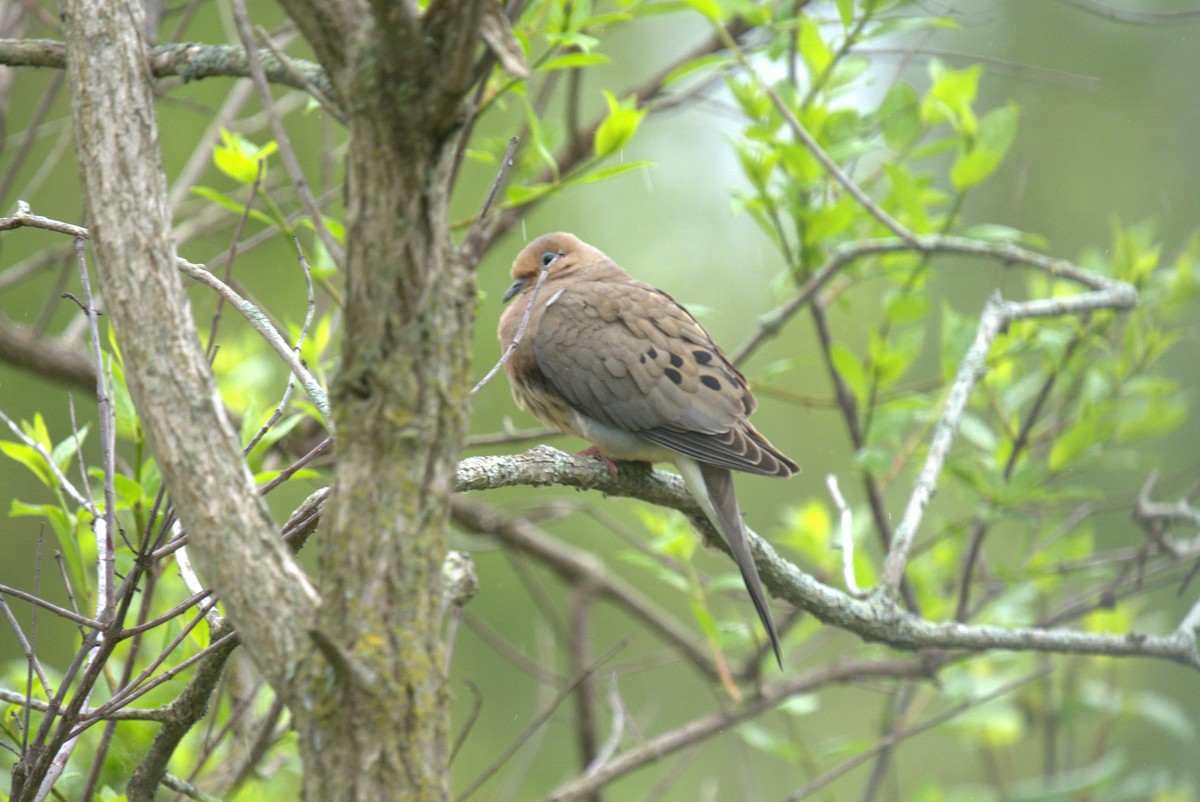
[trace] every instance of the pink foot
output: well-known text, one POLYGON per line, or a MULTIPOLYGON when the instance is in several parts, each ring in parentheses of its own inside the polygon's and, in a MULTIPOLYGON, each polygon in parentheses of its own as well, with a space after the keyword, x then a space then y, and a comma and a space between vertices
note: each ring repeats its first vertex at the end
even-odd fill
POLYGON ((618 467, 612 459, 602 454, 596 446, 593 446, 577 453, 581 456, 595 457, 604 461, 612 478, 617 478, 619 471, 618 467))

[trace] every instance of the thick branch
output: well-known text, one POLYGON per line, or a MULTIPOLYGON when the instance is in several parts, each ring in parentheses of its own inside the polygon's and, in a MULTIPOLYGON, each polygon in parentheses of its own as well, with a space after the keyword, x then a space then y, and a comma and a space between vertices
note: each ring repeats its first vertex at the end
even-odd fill
POLYGON ((63 6, 77 154, 98 270, 123 354, 128 385, 172 498, 191 536, 192 558, 219 595, 261 670, 285 698, 289 698, 297 661, 310 649, 305 631, 317 604, 316 594, 278 537, 244 462, 203 353, 176 267, 168 216, 148 55, 143 37, 142 7, 135 3, 116 15, 103 0, 69 0, 63 6))
POLYGON ((26 370, 37 375, 70 384, 89 391, 94 390, 96 382, 95 370, 86 348, 52 336, 38 334, 28 327, 0 318, 0 360, 26 370))
MULTIPOLYGON (((1002 650, 1159 657, 1200 669, 1195 632, 1182 627, 1169 635, 1086 633, 1064 629, 1012 628, 967 625, 955 622, 933 622, 910 615, 879 594, 864 600, 855 599, 814 579, 777 554, 770 545, 750 531, 752 550, 765 586, 775 596, 811 613, 824 622, 854 633, 867 641, 880 642, 902 649, 946 648, 975 651, 1002 650)), ((501 457, 473 457, 461 461, 458 470, 458 490, 464 491, 523 485, 534 486, 560 485, 599 491, 608 495, 631 497, 683 512, 704 533, 709 543, 729 551, 723 540, 714 532, 678 477, 624 462, 617 477, 611 477, 602 462, 569 454, 542 446, 520 455, 501 457)))
MULTIPOLYGON (((161 726, 147 754, 132 775, 126 788, 126 796, 132 802, 153 802, 158 786, 165 776, 168 764, 179 744, 195 724, 206 715, 213 692, 219 682, 228 658, 241 642, 235 637, 224 641, 220 647, 208 655, 177 699, 165 708, 161 726)), ((222 628, 213 631, 210 638, 215 642, 234 630, 225 621, 222 628)))
MULTIPOLYGON (((157 78, 176 76, 188 81, 211 77, 251 77, 245 50, 239 46, 196 43, 168 43, 156 46, 146 53, 146 61, 153 76, 157 78)), ((63 69, 66 65, 67 44, 63 42, 43 39, 0 39, 0 64, 14 67, 23 66, 63 69)), ((333 90, 321 66, 295 58, 285 65, 269 50, 264 49, 257 51, 268 80, 273 83, 289 86, 306 92, 311 85, 330 97, 333 90)))

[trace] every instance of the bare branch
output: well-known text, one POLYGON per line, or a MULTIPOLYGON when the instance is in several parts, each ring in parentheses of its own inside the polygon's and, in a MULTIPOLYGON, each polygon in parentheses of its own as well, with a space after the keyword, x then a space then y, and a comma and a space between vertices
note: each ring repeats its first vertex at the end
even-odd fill
MULTIPOLYGON (((1194 634, 1178 630, 1167 635, 1091 633, 1062 629, 965 625, 957 622, 931 622, 906 613, 878 592, 864 600, 855 599, 820 582, 779 556, 770 545, 748 529, 752 552, 766 587, 775 595, 811 613, 824 622, 856 634, 868 641, 885 643, 900 649, 946 648, 975 651, 1004 650, 1121 656, 1144 656, 1165 659, 1200 669, 1200 659, 1194 634)), ((458 491, 464 491, 523 485, 532 486, 560 485, 595 490, 614 496, 631 497, 683 512, 705 535, 709 544, 728 550, 677 476, 654 471, 635 463, 622 463, 617 477, 610 476, 604 463, 542 446, 515 457, 469 457, 458 464, 458 491)))
POLYGON ((920 660, 911 658, 871 661, 848 661, 821 668, 763 688, 760 694, 733 708, 716 712, 696 719, 647 741, 618 755, 602 766, 594 767, 583 775, 563 784, 543 798, 542 802, 563 802, 580 799, 639 768, 686 747, 702 742, 718 733, 771 709, 791 697, 827 685, 872 677, 918 677, 926 675, 926 669, 920 660))
POLYGON ((484 503, 457 495, 451 504, 455 522, 469 529, 493 535, 509 546, 536 556, 568 582, 588 584, 598 594, 611 600, 654 631, 688 658, 689 662, 711 679, 719 679, 719 674, 706 645, 665 611, 660 609, 633 587, 607 569, 602 561, 571 548, 559 540, 549 536, 528 520, 507 516, 484 503))
MULTIPOLYGON (((178 257, 174 262, 179 271, 216 291, 223 300, 234 306, 284 360, 322 414, 327 425, 332 426, 332 414, 326 392, 299 359, 298 355, 279 333, 264 313, 201 265, 191 263, 178 257)), ((20 203, 17 214, 7 218, 0 218, 0 230, 24 226, 37 227, 85 239, 90 236, 87 229, 52 219, 30 214, 28 204, 20 203)), ((2 328, 0 328, 0 348, 2 348, 2 328)))
POLYGON ((344 250, 330 232, 306 178, 274 102, 258 52, 254 47, 253 35, 244 0, 232 0, 234 18, 244 47, 251 76, 258 92, 263 109, 270 123, 279 152, 291 181, 315 231, 332 259, 339 269, 344 269, 344 250))
MULTIPOLYGON (((158 45, 148 51, 147 62, 154 77, 178 76, 188 81, 212 77, 250 77, 251 73, 244 47, 195 43, 167 43, 158 45)), ((0 39, 0 64, 14 67, 25 66, 63 69, 66 65, 66 44, 55 40, 37 39, 0 39)), ((270 82, 288 86, 305 91, 310 84, 328 96, 334 91, 320 65, 294 59, 283 65, 270 50, 259 50, 257 54, 263 65, 264 73, 270 82)))
POLYGON ((985 374, 985 360, 994 338, 1011 323, 1019 319, 1084 313, 1101 309, 1121 310, 1130 308, 1136 301, 1136 292, 1130 287, 1114 282, 1111 287, 1071 296, 1021 302, 1004 301, 995 293, 985 307, 975 339, 963 358, 938 424, 923 468, 917 480, 900 525, 896 528, 883 570, 881 591, 894 597, 902 581, 909 551, 925 509, 936 489, 938 479, 974 386, 985 374))
POLYGON ((318 603, 316 593, 276 533, 245 464, 199 345, 194 321, 178 275, 170 231, 152 87, 145 67, 149 57, 142 34, 142 7, 136 4, 115 15, 101 0, 68 0, 63 7, 77 154, 89 218, 96 235, 92 240, 107 309, 119 335, 130 392, 172 498, 191 536, 192 556, 204 576, 217 589, 232 619, 246 636, 257 664, 284 695, 296 679, 295 662, 309 651, 305 631, 318 603))

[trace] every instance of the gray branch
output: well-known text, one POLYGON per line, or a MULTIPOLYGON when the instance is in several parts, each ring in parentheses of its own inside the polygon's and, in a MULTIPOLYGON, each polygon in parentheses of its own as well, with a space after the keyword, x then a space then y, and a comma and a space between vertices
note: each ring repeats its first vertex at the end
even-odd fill
POLYGON ((295 679, 297 661, 310 650, 306 630, 317 606, 317 595, 278 536, 242 456, 203 353, 177 268, 169 222, 152 86, 146 68, 149 56, 141 31, 142 6, 134 4, 115 15, 103 0, 70 0, 63 5, 67 63, 77 154, 97 268, 125 361, 127 383, 169 491, 190 534, 193 560, 220 596, 261 671, 286 698, 295 679))
MULTIPOLYGON (((197 43, 162 43, 146 52, 146 61, 154 78, 177 77, 189 81, 212 77, 250 77, 251 73, 245 50, 241 46, 197 43)), ((257 51, 268 81, 307 92, 310 87, 315 87, 327 97, 334 97, 333 89, 326 75, 319 65, 299 59, 289 59, 286 64, 267 48, 257 51)), ((0 64, 13 67, 22 66, 61 69, 66 68, 67 44, 61 41, 42 39, 0 39, 0 64)))
MULTIPOLYGON (((1129 656, 1146 656, 1166 659, 1200 669, 1194 622, 1166 635, 1090 633, 1066 629, 1012 628, 929 621, 906 613, 880 592, 860 601, 816 580, 782 557, 762 538, 750 531, 751 547, 764 583, 773 595, 811 613, 823 622, 854 633, 865 640, 911 650, 935 648, 975 651, 1001 650, 1129 656)), ((708 543, 728 552, 728 547, 714 530, 677 476, 650 470, 641 464, 623 463, 617 477, 610 476, 604 463, 541 446, 519 455, 468 458, 459 463, 457 490, 468 491, 515 486, 542 486, 561 485, 602 492, 607 495, 635 498, 683 512, 703 533, 708 543)))

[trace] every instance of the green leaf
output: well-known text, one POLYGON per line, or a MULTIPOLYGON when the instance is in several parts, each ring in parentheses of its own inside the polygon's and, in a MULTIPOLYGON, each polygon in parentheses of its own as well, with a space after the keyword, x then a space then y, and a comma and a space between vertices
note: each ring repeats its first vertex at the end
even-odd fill
POLYGON ((580 29, 590 30, 598 28, 602 28, 629 22, 635 18, 634 14, 627 11, 615 11, 605 13, 595 14, 584 19, 580 24, 580 29))
POLYGON ((558 163, 547 144, 541 121, 533 106, 526 97, 522 96, 523 105, 528 132, 527 145, 529 152, 537 156, 543 165, 549 170, 556 182, 559 178, 558 163))
POLYGON ((913 144, 923 131, 919 112, 920 106, 916 92, 908 82, 899 81, 889 90, 880 107, 879 114, 881 128, 886 144, 894 150, 902 150, 913 144))
POLYGON ((973 444, 986 453, 990 453, 998 447, 998 440, 995 432, 979 417, 970 413, 964 413, 960 423, 960 432, 964 439, 973 444))
POLYGON ((113 479, 118 509, 126 509, 131 508, 141 502, 144 496, 141 485, 134 479, 119 473, 115 473, 113 479))
POLYGON ((867 396, 868 385, 866 373, 861 362, 857 356, 845 346, 839 343, 834 343, 830 350, 830 356, 834 367, 852 391, 860 400, 867 396))
POLYGON ((580 68, 608 63, 612 60, 604 54, 583 52, 572 52, 551 59, 538 67, 537 72, 546 72, 565 69, 580 68))
POLYGON ((928 297, 921 293, 911 292, 905 292, 896 295, 889 300, 885 309, 885 317, 893 323, 909 323, 921 320, 928 314, 928 297))
POLYGON ((781 735, 756 722, 746 722, 736 726, 736 732, 747 745, 763 753, 774 755, 786 761, 793 762, 799 759, 799 751, 795 742, 790 735, 781 735))
MULTIPOLYGON (((321 218, 326 228, 338 243, 345 243, 345 228, 343 223, 339 220, 322 214, 321 218)), ((298 222, 302 226, 315 231, 315 227, 311 219, 307 216, 303 216, 298 222)))
POLYGON ((736 139, 734 143, 742 170, 753 186, 761 193, 766 194, 768 182, 772 173, 780 159, 780 149, 763 143, 746 139, 736 139))
POLYGON ((884 169, 892 186, 888 201, 889 206, 903 212, 902 217, 909 227, 918 232, 928 231, 931 227, 930 217, 926 202, 926 192, 922 177, 915 176, 905 163, 884 163, 884 169))
POLYGON ((510 207, 517 207, 531 202, 547 195, 559 188, 560 184, 552 183, 540 183, 527 186, 521 185, 510 185, 506 191, 506 198, 510 207))
POLYGON ((649 160, 634 160, 636 161, 625 162, 605 168, 591 171, 578 178, 572 178, 569 183, 573 186, 589 184, 604 180, 629 172, 653 166, 653 162, 649 160))
POLYGON ((565 31, 547 34, 546 38, 548 43, 555 48, 571 48, 590 53, 600 42, 598 38, 576 31, 565 31))
MULTIPOLYGON (((201 186, 195 186, 190 189, 192 194, 204 198, 220 205, 239 215, 246 213, 246 205, 212 188, 201 186)), ((257 221, 269 227, 276 227, 276 221, 266 214, 256 209, 251 208, 248 213, 249 218, 257 221)))
POLYGON ((961 133, 974 134, 976 121, 971 107, 975 100, 982 69, 978 64, 958 70, 951 69, 935 57, 930 63, 930 73, 933 83, 922 104, 922 118, 927 124, 948 123, 961 133))
POLYGON ((1047 463, 1051 470, 1060 471, 1076 459, 1090 452, 1095 452, 1104 439, 1094 414, 1083 414, 1057 438, 1047 458, 1047 463))
POLYGON ((69 539, 71 532, 71 524, 70 517, 63 510, 56 506, 47 504, 41 505, 33 505, 13 499, 10 506, 9 517, 44 517, 48 520, 60 539, 69 539))
POLYGON ((829 509, 823 502, 813 499, 800 506, 791 507, 785 514, 785 534, 782 541, 807 559, 812 565, 825 570, 832 570, 836 567, 837 556, 831 547, 833 521, 829 509))
POLYGON ((978 136, 968 150, 961 153, 952 168, 950 178, 956 190, 961 191, 977 185, 990 176, 999 165, 1008 151, 1016 135, 1018 116, 1017 106, 1011 105, 991 111, 980 120, 978 136))
POLYGON ((1012 227, 1000 224, 978 224, 962 230, 961 236, 990 242, 1005 243, 1017 243, 1028 247, 1043 249, 1047 247, 1048 243, 1044 236, 1033 232, 1028 232, 1012 227))
POLYGON ((633 94, 626 102, 619 101, 612 93, 605 90, 604 95, 609 111, 607 116, 597 129, 594 139, 594 150, 597 158, 602 158, 624 147, 633 137, 647 110, 636 108, 637 97, 633 94))
POLYGON ((258 176, 259 162, 263 161, 263 174, 264 180, 266 175, 265 159, 279 149, 275 141, 260 147, 240 135, 223 128, 221 134, 222 143, 214 146, 213 155, 213 163, 222 172, 239 183, 245 185, 253 184, 258 176))
POLYGON ((22 421, 22 428, 25 434, 31 439, 42 446, 49 452, 53 445, 49 432, 42 414, 39 412, 35 413, 33 422, 22 421))
POLYGON ((90 424, 86 424, 79 429, 77 435, 70 435, 54 446, 50 453, 55 464, 61 469, 65 470, 68 462, 76 453, 79 447, 85 442, 90 424))
POLYGON ((837 0, 836 4, 840 22, 845 29, 849 29, 854 19, 854 0, 837 0))
POLYGON ((881 337, 876 333, 871 335, 869 347, 870 362, 875 379, 881 389, 888 389, 906 373, 920 350, 923 332, 914 328, 887 338, 881 337))
POLYGON ((871 66, 871 62, 866 58, 856 55, 849 55, 836 60, 825 85, 831 90, 836 90, 849 86, 871 66))
POLYGON ((686 62, 669 72, 662 81, 662 87, 666 88, 694 72, 711 68, 718 70, 733 63, 733 58, 725 54, 710 54, 686 62))
POLYGON ((32 447, 22 443, 3 441, 0 445, 0 452, 29 469, 46 487, 55 487, 57 482, 51 470, 42 456, 32 447))
POLYGON ((832 62, 834 57, 833 53, 822 38, 819 23, 814 19, 806 15, 801 18, 798 40, 799 51, 812 77, 822 76, 832 62))
POLYGON ((718 0, 684 0, 685 5, 698 12, 714 23, 723 23, 725 18, 725 12, 718 0))
POLYGON ((771 100, 756 82, 746 79, 740 79, 733 77, 727 77, 726 84, 741 107, 743 113, 749 120, 765 126, 769 123, 774 106, 771 100))
POLYGON ((811 245, 832 238, 849 230, 858 218, 859 209, 852 195, 846 194, 839 198, 837 202, 812 209, 806 216, 806 225, 805 234, 811 245))

